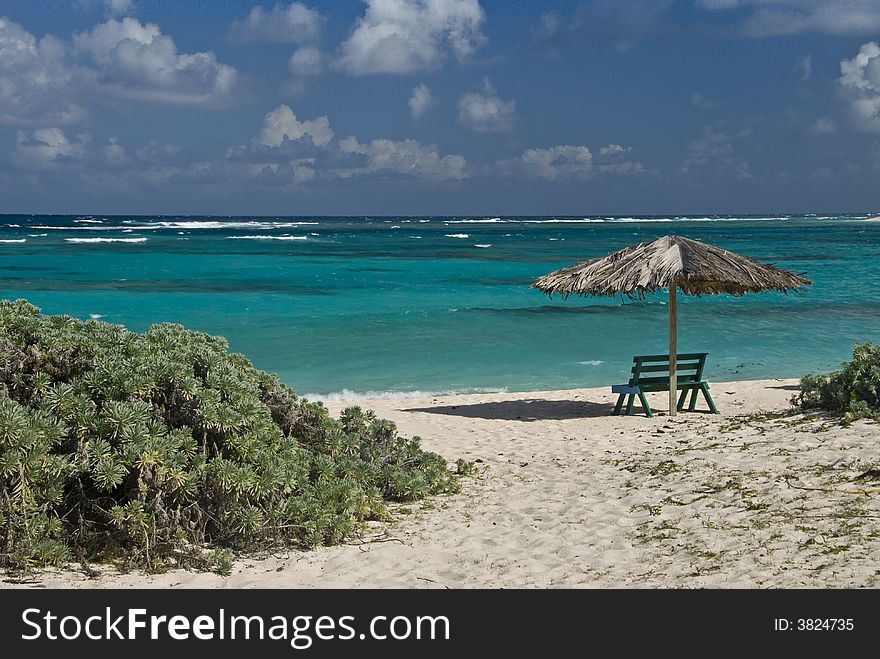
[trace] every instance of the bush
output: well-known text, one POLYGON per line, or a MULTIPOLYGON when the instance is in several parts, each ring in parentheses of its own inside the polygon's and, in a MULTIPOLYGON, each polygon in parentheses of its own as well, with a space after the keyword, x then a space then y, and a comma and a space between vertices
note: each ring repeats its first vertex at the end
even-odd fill
POLYGON ((880 345, 869 343, 855 345, 853 352, 853 359, 842 364, 841 369, 828 375, 805 375, 801 381, 801 390, 793 402, 804 409, 822 409, 843 415, 846 422, 865 418, 880 420, 880 345))
POLYGON ((360 522, 386 516, 385 500, 410 501, 432 494, 457 491, 460 484, 439 455, 421 450, 418 439, 398 437, 394 424, 351 406, 335 421, 321 404, 301 400, 274 376, 258 370, 241 354, 229 354, 227 340, 170 324, 158 324, 138 335, 121 326, 60 316, 43 316, 37 308, 21 300, 0 302, 0 562, 16 567, 54 565, 70 560, 104 560, 155 570, 178 564, 228 572, 231 549, 242 550, 279 542, 305 547, 338 543, 351 536, 360 522), (222 549, 206 551, 207 543, 222 549))

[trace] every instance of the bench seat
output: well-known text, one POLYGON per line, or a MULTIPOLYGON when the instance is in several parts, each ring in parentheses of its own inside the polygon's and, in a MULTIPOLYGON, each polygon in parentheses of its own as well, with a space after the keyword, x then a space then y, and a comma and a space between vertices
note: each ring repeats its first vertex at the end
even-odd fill
MULTIPOLYGON (((614 411, 615 416, 620 414, 627 396, 626 415, 632 415, 635 398, 638 398, 647 416, 654 417, 644 393, 669 391, 671 384, 669 370, 670 363, 669 355, 643 355, 634 357, 629 383, 612 386, 612 393, 619 394, 614 411)), ((676 355, 677 391, 681 391, 677 404, 677 410, 683 410, 686 398, 690 392, 690 400, 688 404, 688 411, 695 411, 698 393, 702 393, 711 413, 719 414, 709 391, 709 384, 701 377, 708 353, 683 353, 676 355)))

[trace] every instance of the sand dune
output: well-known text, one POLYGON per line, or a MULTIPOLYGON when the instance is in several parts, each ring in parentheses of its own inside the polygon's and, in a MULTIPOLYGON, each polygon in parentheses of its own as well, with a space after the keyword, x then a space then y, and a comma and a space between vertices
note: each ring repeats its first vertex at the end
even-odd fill
MULTIPOLYGON (((76 570, 49 571, 28 581, 31 585, 92 588, 107 586, 251 588, 256 587, 344 587, 468 588, 473 587, 854 587, 878 585, 877 557, 880 553, 880 507, 870 482, 856 478, 876 464, 877 425, 861 422, 846 428, 802 417, 744 416, 787 408, 796 380, 715 383, 713 392, 723 416, 690 413, 674 417, 610 417, 612 398, 608 389, 470 395, 420 399, 367 401, 364 405, 397 422, 402 433, 421 435, 424 446, 452 460, 461 457, 478 461, 480 476, 465 482, 464 493, 398 508, 395 523, 371 524, 357 541, 342 546, 239 560, 231 577, 176 571, 161 575, 123 574, 103 567, 97 579, 76 570)), ((662 411, 665 393, 651 399, 662 411)), ((6 578, 3 587, 28 585, 6 578)), ((332 404, 334 414, 344 405, 332 404)))

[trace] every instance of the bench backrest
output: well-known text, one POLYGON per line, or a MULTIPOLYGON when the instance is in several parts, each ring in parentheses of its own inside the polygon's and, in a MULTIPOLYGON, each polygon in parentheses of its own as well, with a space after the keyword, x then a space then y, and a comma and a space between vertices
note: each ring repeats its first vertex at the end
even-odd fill
MULTIPOLYGON (((670 359, 668 354, 664 355, 655 355, 635 356, 633 360, 634 364, 631 371, 630 385, 637 385, 663 384, 668 383, 670 359)), ((702 380, 702 374, 708 353, 678 353, 676 361, 676 374, 678 382, 698 382, 702 380)))

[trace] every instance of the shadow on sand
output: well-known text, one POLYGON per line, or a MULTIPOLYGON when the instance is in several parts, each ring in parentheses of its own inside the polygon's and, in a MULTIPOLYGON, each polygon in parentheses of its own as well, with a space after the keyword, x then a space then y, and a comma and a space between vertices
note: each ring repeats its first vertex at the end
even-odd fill
POLYGON ((419 412, 485 419, 520 421, 561 420, 609 416, 613 413, 614 405, 610 403, 598 403, 586 401, 568 400, 523 399, 463 405, 453 405, 403 409, 407 412, 419 412))

